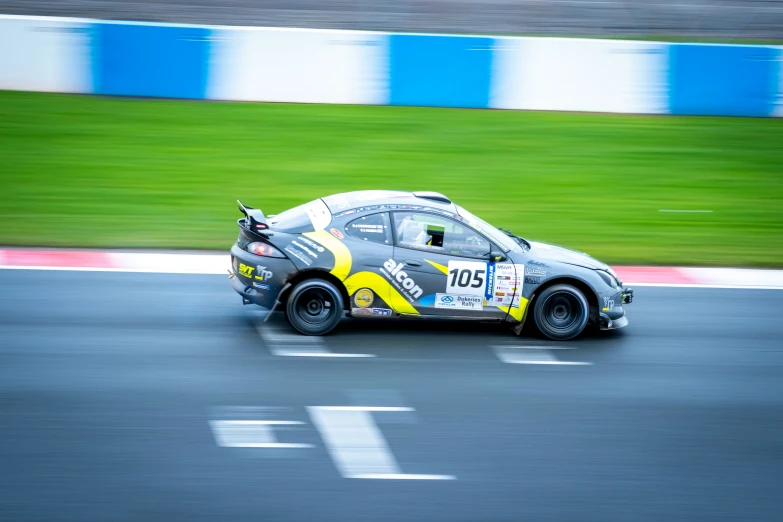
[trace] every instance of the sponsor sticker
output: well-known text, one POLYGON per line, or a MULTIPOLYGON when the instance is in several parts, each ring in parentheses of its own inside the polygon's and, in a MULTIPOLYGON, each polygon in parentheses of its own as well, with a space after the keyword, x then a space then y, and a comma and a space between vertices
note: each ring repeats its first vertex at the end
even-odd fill
POLYGON ((341 240, 344 239, 344 235, 339 230, 335 228, 331 228, 330 231, 331 234, 335 237, 341 240))
POLYGON ((491 299, 494 291, 494 283, 496 268, 496 263, 487 263, 487 282, 484 297, 487 300, 491 299))
POLYGON ((312 259, 308 258, 304 253, 290 245, 288 245, 283 249, 287 252, 298 259, 303 263, 309 267, 312 263, 312 259))
POLYGON ((372 310, 368 308, 352 308, 351 313, 352 316, 356 317, 367 316, 371 316, 372 314, 372 310))
POLYGON ((375 316, 391 316, 392 314, 392 310, 388 309, 378 308, 373 308, 372 311, 372 315, 375 316))
POLYGON ((244 263, 240 263, 239 267, 239 271, 241 275, 248 278, 252 276, 253 272, 253 267, 249 265, 245 265, 244 263))
POLYGON ((291 241, 291 245, 295 246, 308 255, 313 258, 316 259, 318 258, 318 254, 317 254, 312 250, 303 244, 295 240, 291 241))
POLYGON ((388 259, 380 269, 380 272, 388 279, 394 287, 412 303, 423 295, 423 290, 416 284, 415 280, 402 270, 404 263, 397 263, 392 259, 388 259))
POLYGON ((354 296, 354 302, 357 307, 364 308, 370 307, 374 299, 374 294, 370 289, 364 288, 357 291, 354 296))
POLYGON ((525 275, 530 275, 546 277, 546 269, 551 267, 547 264, 535 261, 529 261, 525 266, 525 275))
POLYGON ((253 282, 253 286, 256 288, 264 290, 269 290, 272 288, 268 285, 263 283, 253 282))
POLYGON ((273 277, 273 272, 268 270, 267 271, 265 266, 258 265, 256 268, 256 272, 255 279, 262 281, 270 279, 273 277))
POLYGON ((299 236, 297 240, 307 245, 311 248, 316 250, 317 252, 322 253, 325 251, 324 247, 323 247, 314 241, 310 239, 305 236, 299 236))
POLYGON ((514 302, 518 308, 519 298, 522 288, 522 282, 524 270, 524 265, 520 264, 502 263, 496 264, 495 287, 495 297, 494 302, 496 306, 510 306, 515 307, 514 302))
POLYGON ((484 300, 482 296, 468 295, 442 294, 438 292, 435 299, 435 308, 441 308, 464 309, 475 310, 482 310, 484 300))

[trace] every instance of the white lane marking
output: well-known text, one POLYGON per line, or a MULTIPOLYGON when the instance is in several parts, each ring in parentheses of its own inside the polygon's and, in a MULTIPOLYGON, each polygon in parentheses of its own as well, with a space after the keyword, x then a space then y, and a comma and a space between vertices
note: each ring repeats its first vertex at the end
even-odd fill
POLYGON ((381 407, 330 407, 308 406, 308 411, 313 423, 320 433, 335 465, 343 477, 358 479, 396 479, 419 480, 455 480, 452 475, 427 475, 402 473, 383 435, 370 414, 374 411, 413 411, 413 408, 381 407))
POLYGON ((561 361, 552 353, 550 348, 540 347, 530 347, 508 346, 499 345, 491 347, 497 356, 502 362, 510 364, 552 365, 563 365, 582 366, 593 365, 588 362, 561 361))
POLYGON ((449 475, 416 474, 359 474, 349 476, 346 478, 363 479, 382 479, 405 480, 456 480, 456 477, 449 475))
POLYGON ((216 422, 220 422, 225 425, 238 426, 248 426, 271 425, 302 425, 306 423, 299 421, 271 420, 224 420, 222 421, 213 421, 216 422))
POLYGON ((271 327, 263 327, 256 325, 257 330, 264 340, 270 343, 290 343, 293 339, 298 345, 307 344, 319 345, 322 344, 322 339, 314 336, 307 336, 296 334, 292 332, 284 332, 273 326, 271 327))
POLYGON ((373 354, 334 353, 330 351, 321 338, 316 336, 306 336, 290 331, 286 331, 277 325, 266 323, 261 319, 254 322, 255 328, 273 355, 287 357, 308 357, 331 358, 370 358, 377 357, 373 354))
POLYGON ((289 449, 311 448, 315 447, 311 444, 297 443, 281 443, 277 442, 273 443, 256 443, 248 442, 250 443, 233 444, 229 446, 221 444, 221 446, 231 447, 246 448, 266 448, 289 449))
POLYGON ((225 447, 250 448, 313 448, 313 444, 278 442, 270 425, 299 425, 304 423, 297 421, 283 421, 269 420, 257 421, 235 420, 212 420, 210 424, 216 443, 220 446, 225 447))
POLYGON ((316 407, 322 410, 333 411, 354 411, 377 412, 409 412, 416 411, 412 408, 408 407, 396 407, 374 406, 320 406, 316 407))
POLYGON ((532 350, 572 350, 575 348, 567 346, 545 345, 531 345, 509 344, 502 345, 495 345, 495 347, 502 348, 502 347, 509 348, 520 348, 532 350))
POLYGON ((659 210, 659 212, 668 213, 713 213, 713 210, 659 210))
POLYGON ((677 269, 688 277, 699 282, 714 285, 733 285, 746 287, 783 287, 783 271, 778 270, 760 269, 741 269, 741 270, 726 268, 702 268, 696 269, 688 267, 682 267, 677 269))
POLYGON ((103 267, 71 267, 49 266, 6 265, 0 265, 0 269, 20 270, 53 271, 69 271, 92 272, 110 272, 133 273, 177 273, 175 272, 167 272, 162 269, 157 269, 153 270, 143 269, 111 268, 103 267))
POLYGON ((667 288, 722 289, 762 290, 783 290, 783 285, 749 285, 727 284, 704 284, 682 283, 650 283, 628 282, 623 282, 623 285, 627 287, 656 287, 667 288))
POLYGON ((282 357, 316 357, 349 358, 375 357, 376 356, 368 353, 336 353, 324 351, 303 351, 298 348, 271 348, 272 355, 276 355, 282 357))

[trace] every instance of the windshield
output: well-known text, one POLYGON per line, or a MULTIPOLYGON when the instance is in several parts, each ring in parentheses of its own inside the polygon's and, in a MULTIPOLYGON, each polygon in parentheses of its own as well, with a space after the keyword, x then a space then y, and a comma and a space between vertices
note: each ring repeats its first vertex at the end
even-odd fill
POLYGON ((467 211, 463 208, 457 205, 456 207, 460 216, 462 216, 468 224, 489 237, 502 248, 507 253, 509 250, 520 251, 519 247, 515 240, 488 223, 467 211))

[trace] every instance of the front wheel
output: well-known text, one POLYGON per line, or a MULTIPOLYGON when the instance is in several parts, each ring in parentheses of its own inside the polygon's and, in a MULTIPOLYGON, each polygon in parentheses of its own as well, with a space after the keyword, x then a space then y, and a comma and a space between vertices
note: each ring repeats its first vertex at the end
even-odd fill
POLYGON ((336 327, 343 315, 343 301, 340 291, 328 281, 315 279, 303 281, 296 285, 289 295, 286 307, 286 316, 291 325, 298 331, 305 335, 325 335, 336 327))
POLYGON ((560 341, 574 338, 583 331, 588 321, 589 309, 587 301, 583 293, 573 286, 563 284, 549 287, 540 294, 536 300, 534 311, 534 319, 538 328, 543 334, 551 339, 560 341))

